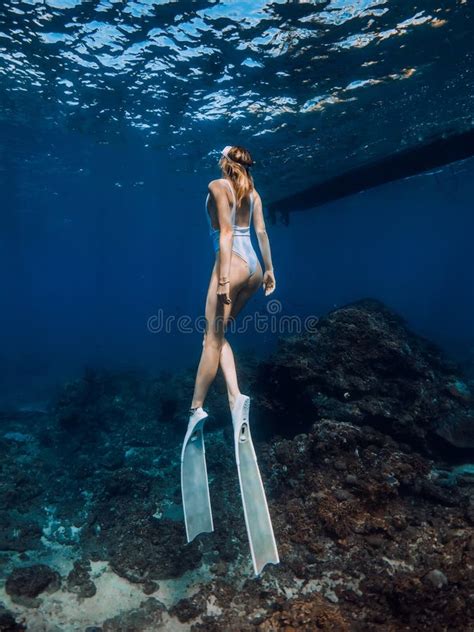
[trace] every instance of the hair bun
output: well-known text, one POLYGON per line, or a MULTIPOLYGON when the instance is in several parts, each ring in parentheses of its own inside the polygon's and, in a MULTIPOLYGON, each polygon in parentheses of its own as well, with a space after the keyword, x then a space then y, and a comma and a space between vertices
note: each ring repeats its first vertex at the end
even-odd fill
POLYGON ((221 150, 221 154, 227 158, 227 159, 240 165, 247 169, 251 167, 255 164, 248 151, 244 148, 240 146, 234 146, 228 145, 221 150), (240 157, 235 157, 229 154, 231 153, 237 153, 240 157), (232 150, 237 150, 236 152, 232 150))

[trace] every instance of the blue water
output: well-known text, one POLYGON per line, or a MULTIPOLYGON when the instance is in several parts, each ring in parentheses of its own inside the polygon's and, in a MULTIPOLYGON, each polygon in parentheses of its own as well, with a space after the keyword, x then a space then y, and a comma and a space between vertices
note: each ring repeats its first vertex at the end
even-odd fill
MULTIPOLYGON (((200 357, 200 333, 179 333, 174 325, 169 332, 151 333, 146 323, 161 311, 166 316, 189 315, 192 319, 202 315, 213 254, 203 207, 208 180, 219 176, 217 165, 194 174, 176 174, 157 155, 140 146, 93 146, 79 135, 69 135, 54 151, 61 154, 62 170, 39 181, 33 172, 29 181, 17 181, 16 196, 3 216, 2 282, 7 300, 1 314, 3 383, 5 395, 16 390, 32 397, 46 387, 80 374, 86 364, 112 368, 139 367, 154 370, 195 365, 200 357), (26 204, 21 200, 21 189, 37 187, 34 197, 26 204)), ((336 307, 365 296, 379 298, 406 318, 412 328, 442 345, 451 354, 466 362, 472 357, 474 306, 472 252, 472 208, 474 161, 465 161, 438 172, 387 185, 310 211, 292 214, 289 226, 268 223, 278 287, 272 298, 281 301, 283 314, 321 315, 336 307)), ((253 349, 264 355, 273 349, 278 335, 251 331, 232 337, 237 350, 253 349)), ((266 312, 267 300, 261 291, 251 302, 246 313, 266 312)), ((254 171, 258 189, 259 170, 254 171)))

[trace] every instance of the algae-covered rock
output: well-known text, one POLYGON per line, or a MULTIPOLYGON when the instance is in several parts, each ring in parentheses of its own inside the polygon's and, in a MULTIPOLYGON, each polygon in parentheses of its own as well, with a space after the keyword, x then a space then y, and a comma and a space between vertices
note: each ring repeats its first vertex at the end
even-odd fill
POLYGON ((257 406, 261 412, 259 419, 267 436, 276 433, 286 436, 293 436, 308 429, 316 418, 330 417, 360 425, 367 424, 429 453, 446 450, 446 443, 440 444, 440 436, 453 447, 474 448, 474 411, 468 385, 461 378, 459 369, 447 360, 435 345, 410 331, 403 319, 378 301, 366 299, 335 310, 320 320, 314 332, 281 339, 277 351, 260 366, 254 387, 257 406))
POLYGON ((31 566, 15 568, 7 578, 5 587, 7 594, 11 596, 12 600, 31 607, 37 607, 41 602, 36 598, 41 594, 46 591, 50 593, 59 589, 61 582, 60 574, 45 564, 36 564, 31 566))

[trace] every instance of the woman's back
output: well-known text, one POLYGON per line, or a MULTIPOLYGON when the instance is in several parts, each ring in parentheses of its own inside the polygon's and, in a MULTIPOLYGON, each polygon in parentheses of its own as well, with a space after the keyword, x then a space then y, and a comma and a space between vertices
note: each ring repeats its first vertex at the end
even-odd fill
MULTIPOLYGON (((232 251, 247 263, 251 275, 256 271, 258 263, 258 258, 251 243, 250 228, 254 205, 255 191, 253 188, 249 194, 242 199, 241 205, 237 207, 235 192, 229 180, 223 177, 220 181, 230 190, 232 202, 228 199, 231 210, 231 222, 233 230, 233 238, 232 251)), ((205 206, 209 224, 209 230, 215 253, 220 249, 220 228, 218 224, 216 203, 209 204, 210 196, 208 194, 205 206)))
MULTIPOLYGON (((234 227, 245 228, 250 228, 252 217, 256 190, 252 189, 248 195, 244 196, 239 206, 237 204, 235 192, 233 186, 227 178, 222 178, 218 181, 223 182, 230 192, 229 204, 231 211, 231 222, 234 227)), ((206 212, 208 216, 210 225, 212 230, 219 230, 219 224, 217 216, 217 209, 214 203, 209 204, 210 196, 208 193, 205 204, 206 212)))

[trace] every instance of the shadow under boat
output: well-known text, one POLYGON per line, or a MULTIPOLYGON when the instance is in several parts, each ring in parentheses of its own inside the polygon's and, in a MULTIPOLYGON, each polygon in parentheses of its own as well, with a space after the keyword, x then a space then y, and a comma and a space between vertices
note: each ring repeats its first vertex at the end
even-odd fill
POLYGON ((418 146, 401 151, 381 159, 366 164, 314 185, 302 191, 270 203, 268 209, 268 215, 274 223, 279 215, 284 223, 288 225, 290 213, 315 208, 329 202, 393 181, 417 175, 448 164, 474 156, 474 129, 465 132, 442 136, 418 146))

